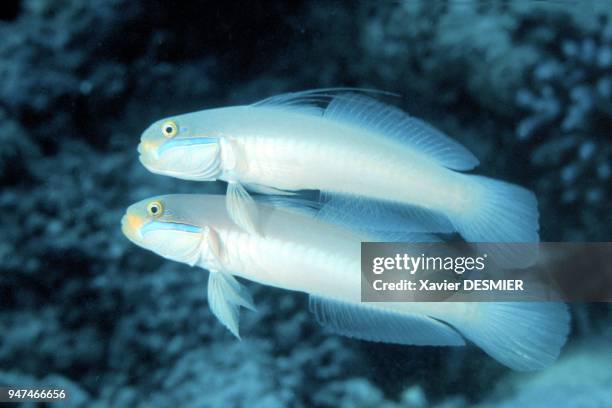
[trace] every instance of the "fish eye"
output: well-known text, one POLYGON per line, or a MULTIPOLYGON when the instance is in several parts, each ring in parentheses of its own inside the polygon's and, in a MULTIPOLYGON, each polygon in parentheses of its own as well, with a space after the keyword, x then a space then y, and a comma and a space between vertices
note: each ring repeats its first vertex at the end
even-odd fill
POLYGON ((162 133, 165 137, 170 138, 174 137, 178 132, 178 128, 177 123, 171 120, 167 120, 169 121, 164 122, 161 128, 162 132, 162 133))
POLYGON ((160 201, 154 201, 150 202, 147 206, 147 210, 150 215, 154 217, 158 217, 162 215, 163 211, 163 207, 160 201))

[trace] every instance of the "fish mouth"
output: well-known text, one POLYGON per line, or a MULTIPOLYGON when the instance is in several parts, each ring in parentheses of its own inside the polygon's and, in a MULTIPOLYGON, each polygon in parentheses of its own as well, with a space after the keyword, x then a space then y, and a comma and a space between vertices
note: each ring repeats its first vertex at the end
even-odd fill
POLYGON ((141 233, 140 231, 144 221, 138 217, 129 213, 124 215, 121 219, 121 229, 124 235, 131 240, 133 240, 140 235, 141 238, 141 233))
POLYGON ((137 150, 141 163, 145 164, 147 157, 152 158, 155 160, 159 159, 159 153, 158 151, 159 145, 154 142, 145 140, 141 140, 137 146, 137 150))
POLYGON ((138 158, 140 162, 144 167, 148 168, 147 165, 145 157, 145 151, 144 146, 142 141, 137 145, 138 158))
POLYGON ((121 229, 124 235, 128 236, 132 233, 131 232, 128 228, 127 221, 127 215, 123 215, 121 219, 121 229))
POLYGON ((157 152, 157 149, 151 150, 151 148, 142 147, 142 143, 140 143, 137 150, 139 154, 138 159, 141 164, 149 171, 154 173, 158 173, 154 166, 155 162, 159 159, 157 152))
POLYGON ((145 156, 146 152, 145 145, 143 141, 141 140, 138 145, 137 147, 137 151, 141 160, 145 156))

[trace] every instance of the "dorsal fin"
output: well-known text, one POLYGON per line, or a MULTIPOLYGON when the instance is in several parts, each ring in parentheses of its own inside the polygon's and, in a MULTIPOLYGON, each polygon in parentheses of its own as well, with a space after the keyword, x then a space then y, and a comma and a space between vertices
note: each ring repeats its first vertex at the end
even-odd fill
POLYGON ((391 96, 400 96, 390 92, 379 90, 362 88, 342 87, 337 87, 333 88, 325 88, 294 92, 290 92, 272 96, 249 105, 255 107, 261 107, 265 106, 270 107, 294 108, 296 109, 309 107, 314 108, 319 107, 321 112, 313 109, 312 113, 317 115, 322 112, 321 106, 328 106, 335 97, 351 92, 352 93, 375 94, 391 96))
POLYGON ((281 210, 307 216, 352 231, 360 236, 364 241, 393 242, 441 242, 433 233, 448 232, 452 231, 452 225, 443 220, 435 220, 435 215, 429 216, 424 209, 421 217, 417 208, 413 212, 405 208, 396 208, 401 211, 396 214, 391 212, 395 209, 392 205, 386 207, 383 202, 378 206, 367 206, 368 203, 360 203, 358 198, 335 196, 324 203, 301 198, 282 196, 258 196, 254 198, 257 203, 274 207, 281 210), (351 205, 353 200, 357 201, 355 206, 351 205), (380 211, 379 215, 374 213, 380 211))
POLYGON ((316 116, 322 116, 330 120, 342 122, 370 130, 380 135, 400 142, 408 146, 421 155, 448 168, 456 170, 471 170, 480 163, 477 158, 463 146, 439 130, 419 119, 410 116, 406 113, 395 107, 385 104, 366 95, 370 94, 389 95, 397 96, 396 94, 372 89, 348 88, 327 88, 281 94, 262 100, 251 105, 255 107, 271 107, 279 109, 295 111, 316 116))
POLYGON ((454 233, 454 228, 450 222, 444 215, 418 207, 352 195, 325 193, 320 194, 321 208, 316 215, 318 219, 357 230, 386 232, 391 233, 409 233, 413 234, 432 233, 454 233))
POLYGON ((340 121, 371 130, 377 133, 401 142, 409 146, 416 151, 448 168, 456 170, 470 170, 478 165, 479 161, 473 154, 460 144, 432 126, 419 119, 412 117, 395 107, 383 103, 364 95, 354 94, 345 94, 334 97, 325 110, 324 117, 333 120, 340 121))
POLYGON ((300 198, 281 196, 265 195, 255 196, 255 201, 259 204, 265 205, 288 212, 290 212, 311 217, 315 217, 317 213, 321 208, 322 204, 318 202, 300 198))

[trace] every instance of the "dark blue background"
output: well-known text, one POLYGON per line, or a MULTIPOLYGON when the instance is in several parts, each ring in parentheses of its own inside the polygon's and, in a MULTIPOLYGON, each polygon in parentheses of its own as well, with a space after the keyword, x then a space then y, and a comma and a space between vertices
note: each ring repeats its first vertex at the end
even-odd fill
MULTIPOLYGON (((174 192, 222 191, 223 186, 183 182, 150 174, 138 163, 135 149, 141 131, 153 121, 167 115, 228 104, 248 103, 283 91, 333 86, 355 86, 384 89, 402 94, 396 104, 453 135, 482 159, 478 173, 515 182, 534 190, 539 198, 543 241, 611 240, 612 6, 608 1, 564 2, 427 1, 179 2, 116 0, 8 0, 0 5, 0 384, 61 385, 71 390, 73 406, 315 406, 429 406, 462 407, 477 403, 527 407, 542 403, 559 406, 608 406, 612 404, 611 320, 608 305, 573 305, 573 332, 558 364, 536 376, 512 373, 476 348, 397 347, 345 339, 325 333, 308 314, 305 296, 249 284, 260 312, 241 314, 242 341, 235 340, 211 315, 206 304, 207 272, 168 262, 129 243, 120 233, 119 220, 128 204, 151 195, 174 192)), ((577 276, 588 278, 589 271, 576 271, 577 276)))

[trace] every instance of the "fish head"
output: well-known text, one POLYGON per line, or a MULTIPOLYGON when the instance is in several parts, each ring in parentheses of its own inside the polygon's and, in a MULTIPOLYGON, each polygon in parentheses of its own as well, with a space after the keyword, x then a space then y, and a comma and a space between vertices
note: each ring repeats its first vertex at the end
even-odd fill
POLYGON ((221 170, 221 153, 220 138, 207 122, 205 111, 186 114, 159 120, 150 125, 142 134, 138 149, 140 162, 150 171, 154 173, 187 180, 206 181, 216 180, 221 170))
POLYGON ((121 221, 123 234, 131 241, 141 247, 156 253, 168 259, 193 265, 198 261, 201 252, 201 245, 207 229, 197 218, 194 211, 186 211, 188 203, 181 200, 180 196, 167 195, 149 198, 136 203, 129 206, 121 221))

